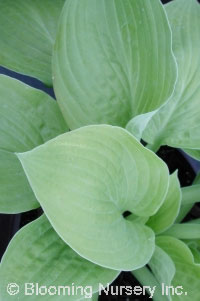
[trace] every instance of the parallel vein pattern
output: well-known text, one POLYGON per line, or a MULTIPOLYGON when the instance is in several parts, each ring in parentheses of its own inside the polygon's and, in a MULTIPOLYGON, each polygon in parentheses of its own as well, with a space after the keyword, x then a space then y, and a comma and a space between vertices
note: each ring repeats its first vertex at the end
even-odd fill
MULTIPOLYGON (((156 241, 157 245, 165 251, 170 257, 174 263, 176 271, 171 283, 172 287, 182 286, 183 290, 183 294, 171 296, 171 301, 188 301, 192 300, 197 301, 200 299, 199 283, 200 275, 200 265, 195 263, 193 255, 191 251, 186 244, 179 240, 175 238, 168 236, 159 236, 156 241)), ((166 261, 166 265, 169 263, 166 261)))
MULTIPOLYGON (((51 300, 55 301, 74 300, 72 301, 85 299, 83 294, 80 289, 76 291, 76 286, 81 286, 84 288, 88 286, 92 286, 92 292, 97 292, 100 283, 105 286, 116 278, 119 272, 112 270, 102 268, 82 258, 73 251, 70 247, 65 244, 53 229, 44 215, 21 230, 20 230, 12 240, 2 260, 0 268, 0 297, 4 300, 13 300, 13 296, 9 296, 7 292, 7 287, 8 283, 18 283, 20 290, 19 294, 15 296, 15 300, 23 301, 36 299, 46 301, 51 300), (55 287, 56 289, 51 288, 50 292, 55 294, 40 295, 36 296, 36 283, 38 283, 39 287, 43 286, 50 287, 55 287), (34 283, 34 295, 25 295, 25 283, 34 283), (59 286, 68 286, 70 289, 60 289, 60 297, 59 294, 59 286), (72 289, 74 285, 74 296, 72 289)), ((28 293, 32 292, 29 288, 28 293)))
POLYGON ((57 23, 62 8, 65 0, 17 0, 19 1, 12 0, 6 1, 0 0, 0 24, 1 32, 0 55, 0 65, 21 73, 38 78, 46 84, 50 86, 52 85, 52 70, 51 66, 52 50, 56 35, 57 23))
POLYGON ((143 0, 132 1, 128 0, 67 0, 61 16, 53 57, 54 86, 57 98, 65 118, 72 129, 85 125, 102 123, 123 126, 134 116, 155 109, 165 102, 172 93, 176 77, 176 67, 171 48, 171 34, 165 14, 160 1, 156 0, 149 1, 143 0))
POLYGON ((131 270, 144 265, 150 258, 154 249, 154 234, 152 230, 140 222, 130 221, 123 218, 123 213, 128 210, 138 216, 145 217, 155 214, 163 202, 168 188, 169 175, 166 165, 156 156, 145 148, 126 131, 117 127, 99 125, 85 127, 60 136, 29 152, 18 154, 20 160, 34 192, 53 226, 60 236, 77 252, 87 259, 106 267, 118 270, 131 270))
POLYGON ((31 149, 68 130, 57 104, 53 99, 46 94, 38 90, 31 88, 24 84, 1 74, 0 79, 0 212, 9 213, 16 213, 33 209, 39 206, 29 185, 20 163, 14 152, 23 152, 31 149))
POLYGON ((141 115, 132 120, 127 128, 134 134, 143 131, 142 138, 150 144, 161 145, 167 145, 175 147, 185 148, 193 156, 200 159, 200 141, 199 137, 200 129, 200 86, 199 82, 200 74, 200 57, 199 53, 200 43, 200 4, 195 0, 176 0, 169 3, 166 7, 166 11, 172 28, 173 42, 173 48, 178 64, 178 79, 174 93, 168 103, 161 108, 156 112, 149 119, 149 115, 141 115), (146 117, 146 125, 143 124, 146 117))

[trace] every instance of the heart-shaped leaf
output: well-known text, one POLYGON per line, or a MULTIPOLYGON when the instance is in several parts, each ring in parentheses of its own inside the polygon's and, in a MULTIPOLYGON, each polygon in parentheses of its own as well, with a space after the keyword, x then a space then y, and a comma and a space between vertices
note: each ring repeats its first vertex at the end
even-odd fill
POLYGON ((200 4, 195 0, 176 0, 171 2, 166 6, 166 10, 172 30, 173 42, 173 48, 178 64, 178 79, 173 96, 166 104, 157 111, 146 115, 146 120, 144 123, 145 115, 138 116, 128 124, 127 129, 133 133, 140 134, 144 140, 150 144, 153 144, 155 149, 162 145, 166 145, 190 149, 194 156, 199 158, 198 149, 200 149, 200 141, 199 137, 200 129, 200 86, 199 82, 200 74, 200 57, 199 53, 200 45, 200 4), (142 130, 143 134, 141 135, 142 130))
POLYGON ((27 151, 66 131, 67 127, 59 110, 57 103, 50 97, 46 94, 38 90, 32 88, 16 80, 10 78, 6 76, 0 75, 0 212, 7 213, 16 213, 33 209, 39 206, 39 205, 29 185, 26 177, 20 163, 14 152, 20 152, 27 151))
POLYGON ((175 264, 176 272, 171 284, 171 285, 175 287, 180 286, 182 287, 181 292, 179 288, 178 292, 182 295, 177 295, 171 296, 173 301, 183 300, 188 301, 192 300, 199 301, 200 299, 199 281, 200 277, 200 265, 195 263, 192 253, 188 247, 185 243, 175 238, 168 236, 159 236, 156 240, 156 244, 166 252, 171 258, 175 264))
POLYGON ((85 300, 84 296, 92 297, 92 293, 97 292, 99 288, 99 283, 106 285, 114 280, 117 276, 119 272, 103 268, 92 263, 82 258, 73 251, 70 247, 65 244, 53 229, 44 214, 43 216, 21 229, 15 236, 10 243, 3 257, 0 267, 0 299, 8 301, 13 299, 13 295, 9 295, 7 289, 9 283, 16 283, 19 287, 19 293, 14 297, 21 301, 34 300, 43 300, 41 301, 52 300, 56 301, 65 300, 79 300, 83 298, 85 300), (37 295, 37 287, 43 287, 37 295), (79 285, 83 289, 76 289, 79 285), (46 293, 44 286, 49 290, 46 293), (60 288, 65 286, 70 288, 60 288))
POLYGON ((51 223, 60 236, 78 253, 85 258, 105 267, 121 270, 133 270, 146 264, 152 256, 154 249, 154 234, 152 230, 140 222, 126 220, 123 216, 124 211, 129 211, 139 216, 149 216, 155 214, 162 204, 167 193, 169 178, 167 166, 155 154, 144 147, 130 134, 122 128, 103 125, 88 126, 62 135, 29 152, 18 154, 20 160, 34 192, 51 223))
POLYGON ((176 67, 174 57, 172 53, 171 34, 165 12, 159 0, 108 0, 86 0, 82 1, 76 0, 67 0, 64 7, 59 24, 53 60, 54 86, 57 98, 65 118, 71 129, 91 124, 110 124, 124 127, 132 117, 142 113, 151 111, 157 108, 166 101, 173 91, 176 78, 176 67))
POLYGON ((180 209, 181 199, 181 193, 179 181, 177 176, 177 172, 176 172, 170 176, 169 188, 164 203, 155 215, 151 216, 147 223, 147 225, 153 229, 156 234, 160 233, 164 231, 170 227, 173 224, 177 217, 180 209))
POLYGON ((17 72, 38 78, 46 84, 48 85, 52 85, 52 75, 51 64, 52 50, 56 34, 57 22, 64 3, 64 0, 17 0, 11 0, 7 1, 0 1, 0 27, 1 31, 0 54, 0 65, 4 66, 17 72))

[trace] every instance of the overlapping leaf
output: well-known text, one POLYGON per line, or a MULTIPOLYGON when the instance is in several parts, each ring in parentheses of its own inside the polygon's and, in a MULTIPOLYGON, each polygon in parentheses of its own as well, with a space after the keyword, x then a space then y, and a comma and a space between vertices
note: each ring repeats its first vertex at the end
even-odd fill
POLYGON ((179 147, 189 149, 193 156, 199 158, 198 149, 200 149, 200 141, 199 137, 200 129, 200 86, 199 82, 200 74, 200 57, 199 53, 200 43, 200 6, 196 0, 176 0, 169 3, 166 7, 167 14, 169 19, 172 30, 173 42, 173 48, 178 64, 178 79, 173 97, 160 109, 147 115, 142 115, 137 117, 130 122, 127 127, 134 135, 135 131, 138 137, 143 131, 142 138, 150 144, 153 144, 156 150, 158 146, 166 144, 175 147, 179 147))
POLYGON ((163 204, 156 214, 151 217, 150 218, 147 223, 147 225, 151 227, 154 231, 156 233, 160 233, 164 231, 171 226, 174 222, 179 212, 181 201, 181 193, 179 181, 177 176, 177 172, 176 172, 170 176, 170 180, 169 189, 164 202, 163 204))
POLYGON ((91 301, 98 301, 99 296, 99 292, 98 292, 94 294, 93 295, 91 299, 91 301))
POLYGON ((8 77, 0 75, 0 80, 0 212, 9 213, 16 213, 33 209, 39 206, 39 205, 29 185, 26 177, 20 163, 14 152, 20 152, 27 151, 64 132, 67 131, 67 127, 60 112, 56 102, 46 94, 38 90, 31 88, 26 85, 8 77))
POLYGON ((187 244, 191 251, 194 257, 195 262, 199 264, 200 264, 200 239, 195 239, 197 240, 185 240, 184 242, 187 244))
POLYGON ((100 265, 119 270, 133 270, 146 264, 152 256, 154 249, 154 234, 152 230, 140 222, 126 220, 123 216, 124 211, 129 211, 139 216, 147 217, 156 213, 162 204, 167 193, 169 177, 167 166, 153 153, 142 146, 135 138, 122 128, 102 125, 84 127, 60 136, 31 151, 18 155, 34 192, 51 223, 60 236, 78 253, 84 257, 100 265))
MULTIPOLYGON (((152 271, 155 277, 161 286, 164 284, 166 286, 170 286, 173 278, 174 278, 176 270, 175 265, 173 261, 170 257, 164 250, 157 246, 156 245, 155 251, 151 259, 148 264, 152 271)), ((171 296, 166 296, 166 298, 168 297, 169 300, 171 300, 171 296)))
POLYGON ((44 215, 40 218, 28 225, 18 232, 9 245, 0 265, 0 299, 8 301, 16 298, 21 301, 30 300, 45 300, 76 300, 85 299, 85 294, 89 298, 91 294, 98 291, 99 287, 99 283, 106 285, 114 280, 119 275, 117 271, 106 269, 96 265, 82 258, 73 251, 70 247, 65 244, 53 229, 47 219, 44 215), (7 291, 7 287, 9 283, 17 283, 20 289, 18 294, 14 297, 13 295, 9 295, 7 291), (43 295, 36 295, 36 284, 40 287, 45 286, 50 290, 46 292, 42 290, 43 295), (80 285, 83 290, 76 288, 80 285), (70 288, 60 288, 66 286, 70 288))
MULTIPOLYGON (((178 223, 182 221, 190 211, 194 205, 194 203, 199 201, 200 199, 199 192, 198 194, 199 188, 195 191, 195 194, 193 189, 191 191, 190 186, 189 186, 187 187, 182 188, 182 198, 180 210, 177 218, 176 221, 178 223), (194 200, 194 195, 195 195, 195 199, 194 200)), ((200 172, 195 178, 193 185, 196 185, 200 184, 200 172)), ((195 188, 194 186, 192 187, 195 188)))
POLYGON ((200 265, 195 263, 192 253, 188 247, 185 243, 175 238, 168 236, 161 236, 156 239, 156 244, 166 252, 171 258, 175 264, 176 272, 171 284, 171 285, 175 287, 179 286, 178 292, 183 294, 171 296, 172 300, 175 301, 179 300, 188 301, 192 300, 197 301, 200 299, 199 283, 200 275, 200 265))
POLYGON ((108 0, 67 0, 61 16, 53 58, 54 87, 58 101, 65 118, 71 129, 91 124, 100 124, 105 123, 124 127, 133 116, 154 110, 166 101, 173 91, 176 78, 176 67, 174 57, 171 50, 171 34, 165 13, 159 0, 108 0))
POLYGON ((46 84, 48 85, 52 85, 52 73, 51 66, 52 48, 55 40, 57 23, 60 13, 65 0, 8 0, 8 1, 0 0, 0 30, 1 34, 0 51, 0 64, 8 68, 21 73, 38 78, 46 84))
POLYGON ((157 301, 162 300, 182 301, 186 301, 193 300, 198 301, 200 296, 199 287, 200 265, 195 263, 193 255, 191 251, 187 245, 183 242, 175 238, 168 236, 158 236, 156 239, 156 246, 155 251, 151 259, 148 264, 150 268, 152 273, 146 268, 145 273, 143 272, 144 268, 140 270, 134 271, 133 274, 139 275, 140 281, 143 285, 147 285, 148 286, 151 281, 151 285, 156 285, 156 290, 153 299, 157 301))
POLYGON ((165 232, 164 234, 167 235, 175 237, 181 239, 200 239, 200 224, 192 223, 181 223, 179 224, 175 224, 166 231, 165 232))

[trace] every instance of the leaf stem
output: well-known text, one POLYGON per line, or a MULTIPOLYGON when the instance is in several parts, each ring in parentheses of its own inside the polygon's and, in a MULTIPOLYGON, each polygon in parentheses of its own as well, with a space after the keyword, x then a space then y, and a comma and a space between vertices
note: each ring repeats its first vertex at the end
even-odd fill
POLYGON ((175 224, 169 229, 163 233, 163 235, 167 235, 175 237, 179 239, 200 239, 200 224, 192 223, 183 223, 181 224, 175 224))
POLYGON ((200 201, 200 184, 195 184, 197 185, 187 186, 189 187, 184 187, 180 190, 182 190, 182 204, 185 205, 193 205, 195 203, 200 201))
POLYGON ((177 223, 182 221, 187 214, 191 209, 195 203, 200 201, 200 184, 195 184, 197 185, 187 186, 189 187, 184 187, 181 189, 182 193, 182 201, 180 211, 178 216, 176 220, 177 223))
MULTIPOLYGON (((140 283, 144 286, 150 286, 152 289, 155 285, 155 291, 153 296, 153 300, 156 301, 160 301, 160 300, 164 301, 168 301, 168 298, 162 294, 162 291, 160 283, 157 280, 151 271, 146 266, 136 270, 135 270, 131 272, 140 283)), ((149 291, 150 290, 146 289, 147 293, 149 293, 149 291)))

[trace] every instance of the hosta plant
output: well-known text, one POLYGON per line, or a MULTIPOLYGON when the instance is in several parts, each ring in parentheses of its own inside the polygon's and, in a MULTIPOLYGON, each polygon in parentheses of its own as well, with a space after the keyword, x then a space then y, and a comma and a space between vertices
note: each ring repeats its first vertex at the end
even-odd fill
POLYGON ((178 170, 171 174, 166 163, 155 153, 164 145, 182 149, 193 157, 200 160, 200 38, 200 8, 197 0, 175 0, 164 6, 159 0, 10 0, 6 1, 0 0, 0 64, 14 71, 37 78, 45 84, 55 89, 56 102, 52 97, 17 80, 4 75, 0 77, 0 213, 15 214, 42 207, 42 216, 20 229, 10 243, 2 259, 0 267, 0 300, 79 300, 84 299, 97 300, 99 288, 107 288, 122 271, 130 271, 146 289, 149 297, 156 301, 200 300, 200 219, 193 219, 186 222, 184 218, 195 203, 200 200, 200 178, 198 174, 192 186, 181 188, 178 170), (68 286, 64 293, 59 293, 59 286, 68 286))

